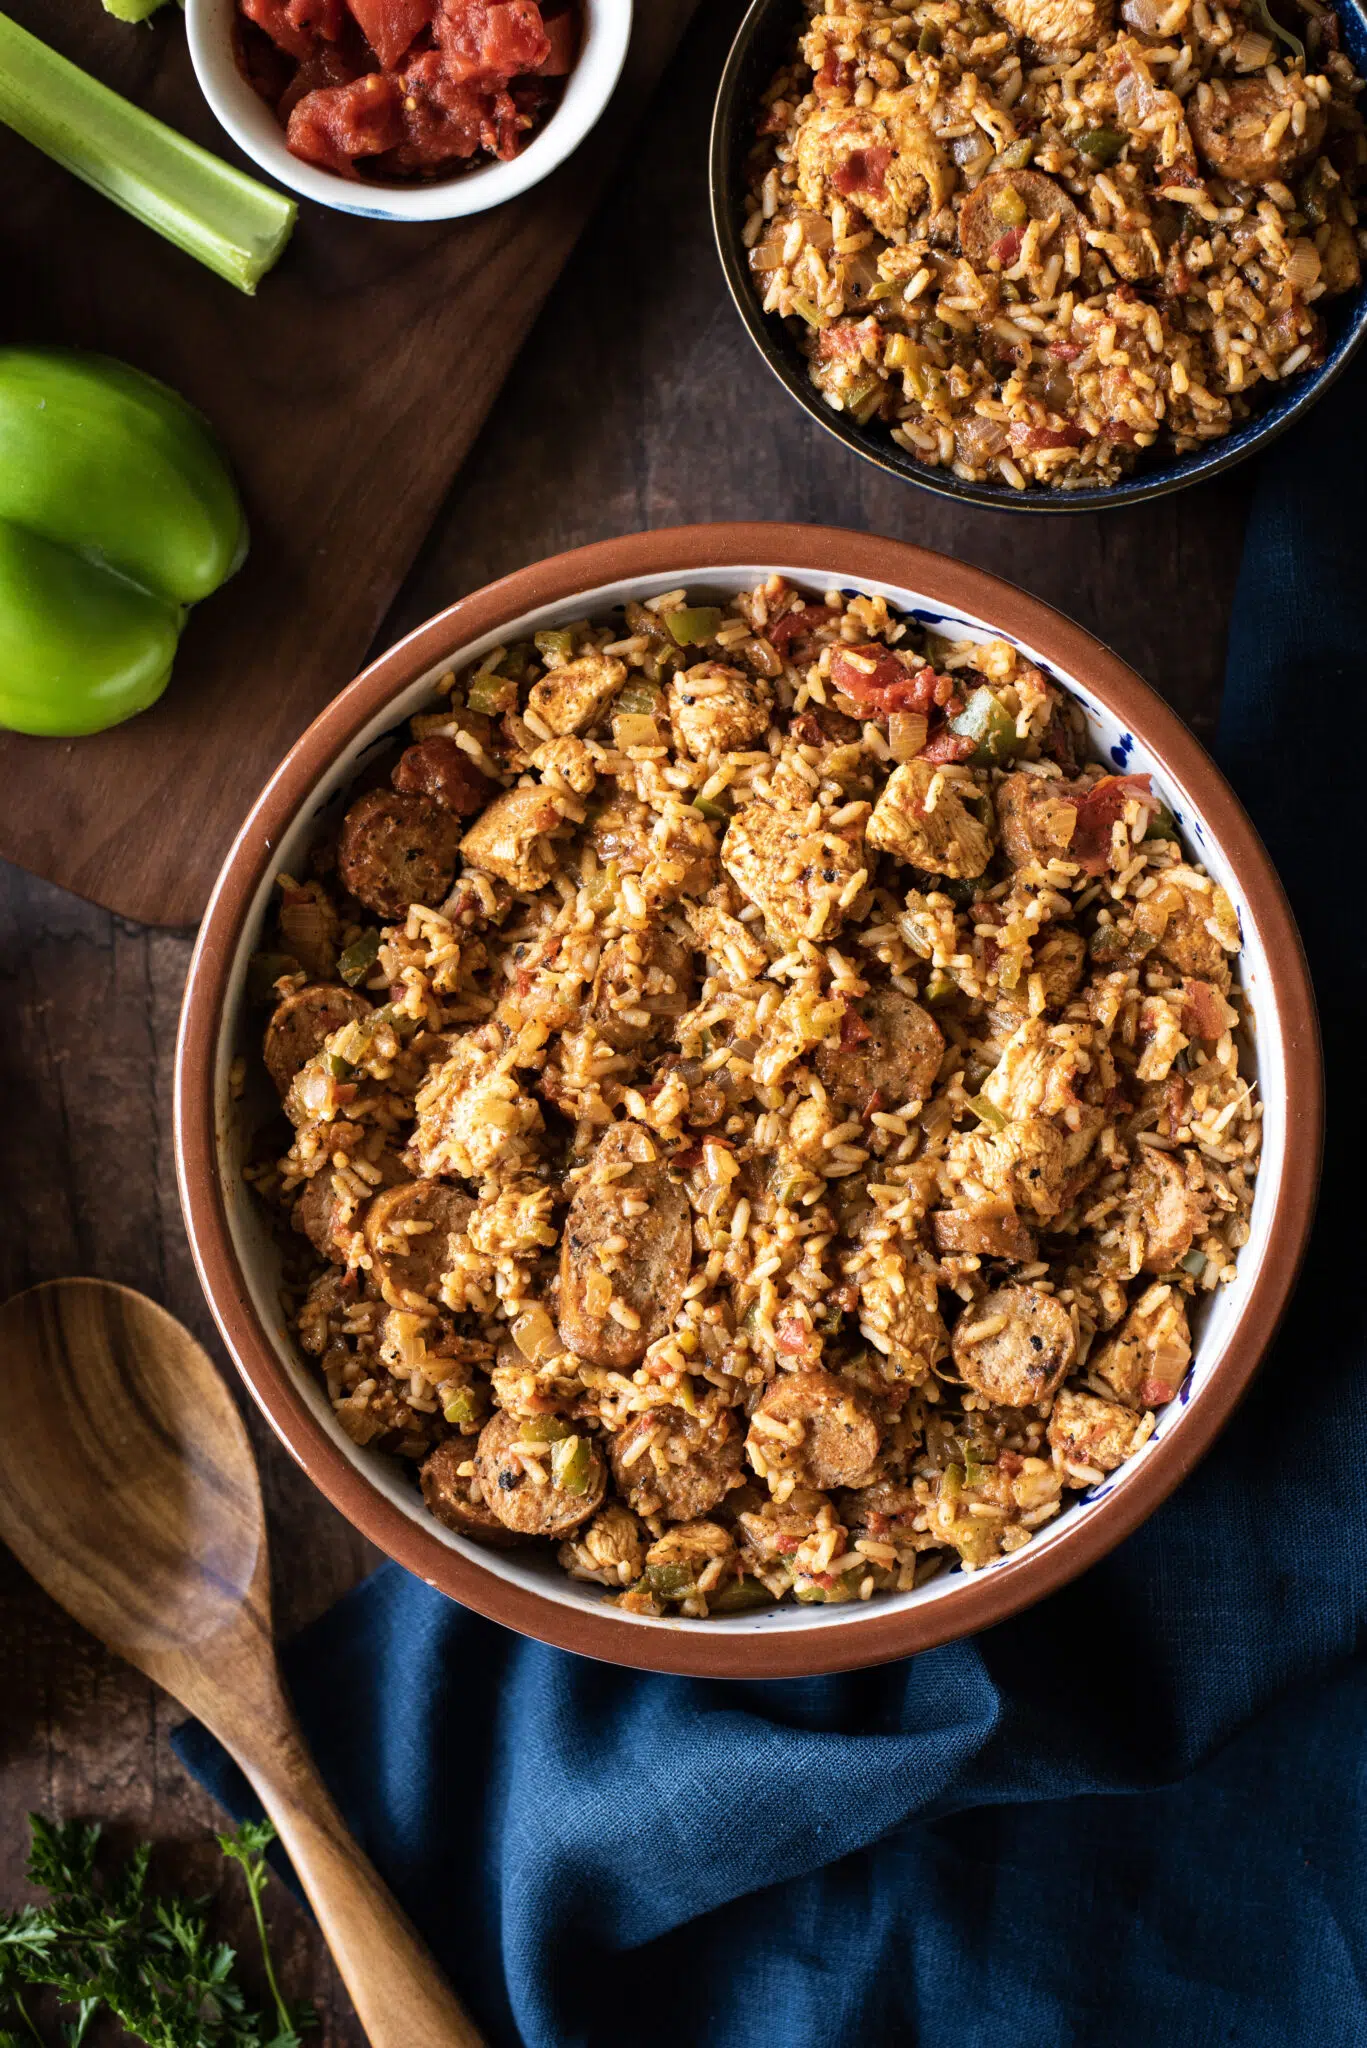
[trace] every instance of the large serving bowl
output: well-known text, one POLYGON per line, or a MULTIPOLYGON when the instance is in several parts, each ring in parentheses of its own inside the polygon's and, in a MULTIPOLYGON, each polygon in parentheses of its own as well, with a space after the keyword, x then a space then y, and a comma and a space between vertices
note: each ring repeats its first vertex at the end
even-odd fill
POLYGON ((920 1650, 1003 1619, 1070 1579, 1133 1530, 1196 1464, 1246 1386, 1287 1302, 1311 1218, 1319 1158, 1321 1087, 1315 1011, 1298 936, 1269 858, 1233 793, 1186 727, 1124 663, 1066 618, 994 577, 914 547, 837 530, 762 524, 692 527, 601 543, 523 570, 466 598, 411 634, 344 689, 294 747, 262 794, 225 861, 191 966, 178 1050, 175 1117, 180 1188, 196 1263, 219 1326, 246 1382, 281 1438, 322 1491, 361 1532, 429 1583, 478 1611, 557 1645, 627 1665, 717 1676, 783 1676, 853 1668, 920 1650), (626 1615, 562 1573, 550 1557, 483 1549, 443 1528, 426 1513, 410 1469, 354 1444, 336 1421, 315 1375, 294 1348, 277 1295, 278 1257, 266 1220, 242 1178, 253 1132, 277 1106, 259 1067, 258 1019, 243 999, 248 956, 259 943, 278 871, 299 873, 311 838, 345 806, 349 784, 409 716, 427 706, 436 677, 498 644, 683 585, 699 597, 727 597, 776 569, 817 595, 836 585, 880 594, 925 622, 972 638, 1003 634, 1052 671, 1083 704, 1098 756, 1151 776, 1199 858, 1235 901, 1244 935, 1241 974, 1256 1023, 1251 1055, 1264 1108, 1263 1152, 1250 1230, 1234 1282, 1207 1299, 1197 1317, 1194 1360, 1185 1385, 1137 1456, 1012 1555, 973 1574, 947 1573, 908 1593, 842 1606, 793 1606, 704 1621, 626 1615), (230 1077, 244 1056, 248 1087, 236 1100, 230 1077))
MULTIPOLYGON (((1162 496, 1228 470, 1287 431, 1335 383, 1367 337, 1367 281, 1327 306, 1328 347, 1322 365, 1258 394, 1254 416, 1233 431, 1190 454, 1146 460, 1130 478, 1113 485, 1079 490, 1013 489, 1008 483, 963 481, 950 470, 919 463, 876 421, 864 426, 830 408, 809 379, 808 366, 787 323, 763 312, 741 235, 746 213, 746 161, 753 145, 756 114, 764 90, 789 57, 802 13, 800 0, 752 0, 730 51, 719 88, 711 134, 710 177, 714 231, 727 284, 744 326, 770 369, 811 418, 850 448, 892 475, 963 502, 1028 513, 1073 513, 1119 507, 1162 496)), ((1361 0, 1338 0, 1342 46, 1360 75, 1367 75, 1367 14, 1361 0)))

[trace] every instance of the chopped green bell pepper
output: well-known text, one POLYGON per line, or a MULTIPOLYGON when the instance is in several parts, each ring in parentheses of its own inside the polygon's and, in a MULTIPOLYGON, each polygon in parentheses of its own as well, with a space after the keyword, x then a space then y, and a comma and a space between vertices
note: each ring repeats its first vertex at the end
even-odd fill
POLYGON ((31 734, 74 737, 115 725, 151 705, 165 689, 188 610, 235 572, 246 553, 247 526, 232 476, 203 418, 170 388, 112 359, 71 350, 0 348, 0 726, 31 734))
POLYGON ((720 607, 700 606, 686 606, 664 613, 664 622, 671 636, 680 647, 706 643, 714 637, 721 624, 722 613, 720 607))
POLYGON ((976 749, 970 758, 975 765, 999 765, 1012 757, 1019 745, 1015 720, 988 687, 980 686, 972 691, 962 712, 950 721, 951 730, 958 735, 973 739, 976 749))

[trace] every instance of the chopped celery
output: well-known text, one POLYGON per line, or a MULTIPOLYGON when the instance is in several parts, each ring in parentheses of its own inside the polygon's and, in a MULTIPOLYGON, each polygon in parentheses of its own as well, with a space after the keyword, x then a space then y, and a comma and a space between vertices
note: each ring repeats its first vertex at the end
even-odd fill
POLYGON ((166 0, 103 0, 104 10, 117 20, 126 23, 140 23, 148 18, 164 4, 166 0))
POLYGON ((658 687, 639 677, 631 680, 622 688, 615 701, 614 709, 619 712, 633 714, 652 715, 658 713, 663 707, 663 696, 658 687))
POLYGON ((792 310, 809 325, 818 328, 823 328, 829 324, 826 316, 820 312, 810 299, 802 295, 795 294, 791 301, 792 310))
POLYGON ((989 688, 983 686, 973 690, 962 712, 950 722, 952 732, 975 741, 975 751, 970 758, 974 764, 982 766, 998 765, 1012 757, 1018 745, 1015 720, 989 688))
POLYGON ((1179 841, 1180 836, 1175 818, 1167 806, 1159 802, 1150 813, 1148 824, 1142 836, 1143 840, 1160 840, 1179 841))
POLYGON ((714 639, 721 623, 722 613, 720 607, 702 606, 684 606, 664 614, 664 622, 675 643, 680 647, 701 644, 714 639))
POLYGON ((327 1072, 334 1081, 344 1082, 351 1080, 355 1076, 356 1068, 352 1062, 339 1054, 333 1053, 325 1056, 324 1064, 327 1072))
POLYGON ((986 1096, 982 1094, 967 1098, 967 1104, 981 1120, 995 1130, 999 1131, 1005 1128, 1009 1120, 986 1096))
POLYGON ((685 1596, 694 1591, 695 1575, 685 1565, 658 1564, 646 1566, 638 1585, 656 1597, 673 1598, 685 1596))
POLYGON ((707 1594, 708 1610, 713 1614, 728 1614, 748 1612, 774 1604, 774 1597, 759 1579, 744 1576, 729 1582, 716 1592, 707 1594))
POLYGON ((1029 165, 1034 152, 1035 142, 1032 137, 1023 137, 1010 144, 997 155, 992 168, 998 171, 1024 169, 1029 165))
POLYGON ((571 629, 557 629, 539 632, 534 635, 534 642, 538 652, 544 656, 555 656, 565 661, 570 659, 573 652, 574 636, 571 629))
POLYGON ((1114 162, 1123 149, 1128 138, 1122 132, 1099 126, 1073 139, 1075 148, 1090 158, 1094 163, 1105 166, 1114 162))
POLYGON ((477 1419, 480 1411, 478 1402, 474 1394, 468 1389, 459 1389, 450 1394, 444 1405, 443 1412, 446 1422, 456 1426, 473 1422, 477 1419))
POLYGON ((343 981, 354 987, 366 979, 376 961, 380 945, 380 934, 377 928, 370 928, 343 950, 338 959, 338 971, 343 981))
POLYGON ((934 970, 928 978, 924 992, 926 1001, 933 1004, 943 1001, 954 993, 956 984, 950 978, 938 970, 934 970))
POLYGON ((881 380, 876 375, 860 382, 849 394, 844 402, 844 410, 860 425, 867 424, 874 415, 882 401, 883 387, 881 380))
POLYGON ((710 800, 697 797, 692 800, 691 807, 706 819, 714 822, 727 820, 731 814, 721 806, 710 800))
POLYGON ((226 164, 103 85, 0 12, 0 119, 39 149, 242 291, 252 293, 283 251, 295 224, 296 203, 226 164))
POLYGON ((467 706, 471 711, 493 717, 516 708, 518 695, 516 682, 501 676, 494 670, 481 670, 471 679, 467 689, 467 706))
POLYGON ((592 1473, 592 1454, 587 1436, 573 1435, 553 1444, 551 1455, 551 1475, 554 1484, 571 1493, 583 1493, 587 1491, 592 1473))
POLYGON ((571 1424, 554 1415, 545 1415, 523 1420, 520 1430, 521 1437, 528 1442, 556 1443, 570 1441, 576 1434, 571 1424))

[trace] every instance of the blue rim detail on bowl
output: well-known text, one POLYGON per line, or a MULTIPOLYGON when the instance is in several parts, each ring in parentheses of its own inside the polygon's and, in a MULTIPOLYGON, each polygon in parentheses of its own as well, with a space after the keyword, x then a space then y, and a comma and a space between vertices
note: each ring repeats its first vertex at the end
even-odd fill
MULTIPOLYGON (((709 176, 714 234, 727 286, 744 326, 770 369, 811 418, 842 443, 889 474, 958 502, 1024 513, 1073 514, 1132 505, 1162 497, 1228 471, 1287 432, 1339 378, 1367 337, 1367 279, 1328 310, 1329 346, 1323 364, 1312 375, 1293 377, 1284 396, 1264 405, 1243 425, 1195 454, 1146 467, 1119 484, 1067 492, 967 482, 947 470, 916 463, 879 424, 863 428, 828 407, 808 378, 806 365, 783 321, 761 311, 741 240, 743 174, 751 140, 751 119, 764 89, 791 47, 798 16, 797 0, 752 0, 728 54, 718 91, 710 137, 709 176)), ((1343 45, 1359 74, 1367 77, 1367 14, 1361 0, 1336 0, 1343 45)))

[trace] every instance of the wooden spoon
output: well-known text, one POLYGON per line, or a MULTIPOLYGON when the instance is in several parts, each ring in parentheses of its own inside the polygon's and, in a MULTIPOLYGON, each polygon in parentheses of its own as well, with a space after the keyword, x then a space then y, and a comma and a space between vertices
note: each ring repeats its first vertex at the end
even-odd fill
POLYGON ((307 1751, 279 1677, 272 1635, 267 1544, 258 1474, 242 1418, 207 1354, 169 1314, 129 1288, 79 1278, 38 1286, 0 1307, 0 1536, 38 1583, 93 1635, 167 1691, 207 1726, 239 1764, 273 1821, 321 1926, 373 2048, 483 2048, 482 2039, 443 1980, 420 1938, 350 1836, 307 1751))

